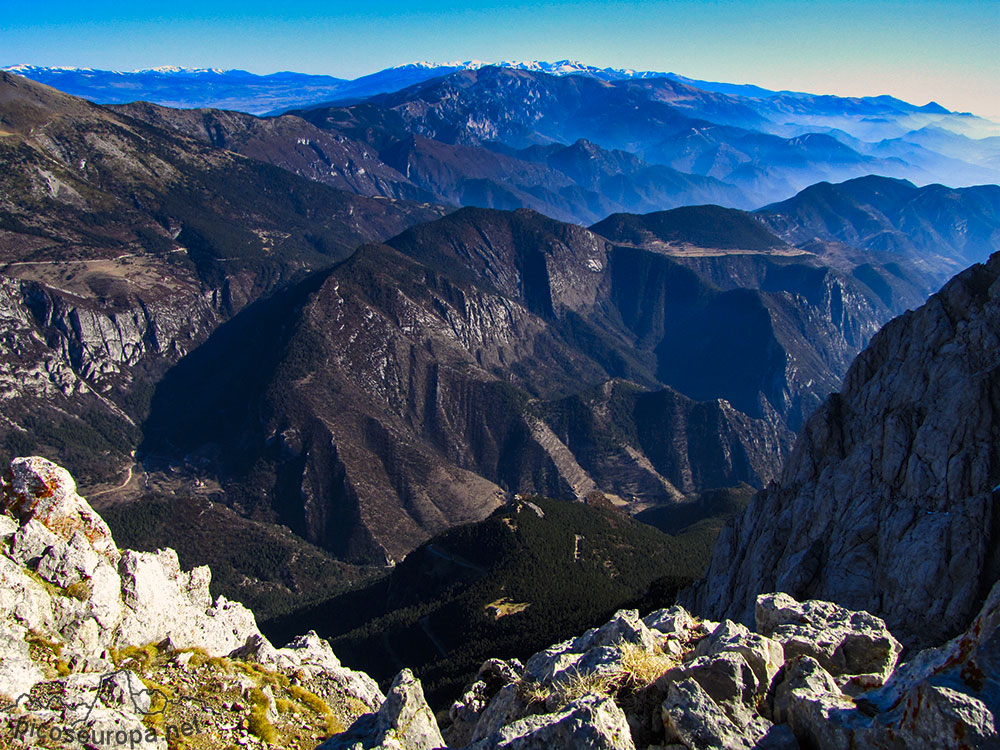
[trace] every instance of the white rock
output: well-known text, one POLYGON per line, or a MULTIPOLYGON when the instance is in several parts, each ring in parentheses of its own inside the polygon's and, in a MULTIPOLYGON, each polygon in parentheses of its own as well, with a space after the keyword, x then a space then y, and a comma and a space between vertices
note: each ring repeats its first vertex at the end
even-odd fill
POLYGON ((109 529, 104 521, 76 491, 76 484, 69 472, 42 457, 15 458, 10 465, 9 481, 4 486, 3 507, 23 524, 31 520, 37 520, 54 533, 68 541, 77 532, 83 533, 95 551, 115 561, 119 554, 109 529))
POLYGON ((12 628, 9 632, 0 633, 0 694, 13 701, 30 691, 33 686, 45 679, 43 672, 30 658, 28 643, 23 639, 26 632, 23 628, 12 628))
POLYGON ((567 704, 562 710, 554 713, 528 716, 506 725, 492 735, 469 746, 469 750, 532 750, 536 748, 547 748, 553 750, 589 749, 596 750, 636 750, 624 713, 608 696, 589 695, 567 704))
POLYGON ((252 613, 240 604, 221 596, 212 605, 208 591, 210 574, 206 566, 182 573, 175 551, 166 548, 155 553, 124 551, 118 569, 122 584, 122 597, 125 608, 116 639, 119 645, 138 645, 161 640, 169 636, 178 648, 201 648, 213 655, 223 656, 244 645, 249 637, 259 633, 252 613))
POLYGON ((446 747, 433 714, 426 702, 420 683, 409 670, 404 669, 395 678, 383 704, 377 713, 364 715, 346 732, 331 738, 319 746, 318 750, 417 750, 439 750, 446 747))
POLYGON ((742 655, 755 674, 764 691, 768 689, 784 663, 784 650, 780 642, 756 633, 752 633, 744 626, 726 619, 708 636, 698 643, 696 654, 712 656, 723 653, 738 653, 742 655))

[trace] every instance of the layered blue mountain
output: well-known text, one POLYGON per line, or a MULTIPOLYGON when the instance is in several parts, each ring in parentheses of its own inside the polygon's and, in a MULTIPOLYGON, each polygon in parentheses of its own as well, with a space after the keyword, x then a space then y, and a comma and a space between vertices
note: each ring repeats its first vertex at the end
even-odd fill
MULTIPOLYGON (((837 181, 872 173, 907 179, 921 185, 933 182, 961 186, 1000 181, 999 126, 968 114, 950 112, 932 102, 918 106, 887 96, 851 98, 765 90, 757 87, 699 81, 674 74, 597 68, 573 62, 489 64, 471 61, 445 64, 411 63, 349 81, 290 73, 256 76, 240 71, 161 69, 131 73, 15 66, 15 71, 102 103, 120 103, 141 99, 171 106, 230 108, 260 113, 356 104, 380 95, 398 94, 378 105, 403 114, 405 130, 453 145, 484 145, 516 148, 556 142, 568 147, 581 138, 607 150, 624 150, 652 165, 721 180, 736 188, 715 201, 743 209, 791 197, 797 190, 821 180, 837 181), (491 100, 515 125, 518 107, 540 105, 538 128, 474 128, 460 134, 461 122, 447 123, 469 108, 488 117, 491 100), (448 111, 439 104, 427 109, 432 121, 416 123, 405 111, 421 108, 417 101, 462 91, 464 100, 448 111), (554 129, 547 120, 554 116, 563 126, 554 129)), ((510 196, 492 184, 474 183, 447 194, 448 202, 499 207, 529 207, 584 222, 601 218, 602 205, 573 217, 554 200, 538 206, 517 189, 510 196)), ((703 201, 696 191, 675 203, 676 189, 661 203, 624 205, 627 210, 644 211, 703 201)), ((562 202, 581 204, 588 195, 563 195, 562 202)), ((557 181, 544 185, 547 192, 565 187, 557 181)), ((491 179, 473 174, 467 180, 491 179)))

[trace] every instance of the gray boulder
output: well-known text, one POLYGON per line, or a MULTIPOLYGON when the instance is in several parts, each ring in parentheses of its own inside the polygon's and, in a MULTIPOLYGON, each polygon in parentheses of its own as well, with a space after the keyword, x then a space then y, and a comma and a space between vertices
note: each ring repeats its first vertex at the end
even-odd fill
POLYGON ((786 658, 802 655, 812 656, 829 672, 836 676, 869 675, 871 684, 882 684, 895 668, 902 646, 888 630, 883 620, 868 613, 852 611, 828 602, 811 600, 799 603, 785 593, 764 594, 757 598, 756 617, 759 632, 781 643, 786 658))
POLYGON ((658 681, 658 686, 665 688, 670 684, 694 679, 717 704, 732 704, 739 709, 744 724, 749 718, 745 712, 747 707, 756 706, 759 698, 766 692, 767 684, 761 683, 743 656, 738 653, 728 652, 707 656, 701 656, 668 671, 658 681))
POLYGON ((487 738, 468 746, 468 750, 635 750, 625 715, 610 697, 595 695, 588 695, 570 703, 556 713, 527 716, 504 726, 487 738))
POLYGON ((69 472, 44 458, 28 457, 13 460, 3 482, 3 508, 23 524, 33 520, 39 521, 50 531, 68 541, 78 532, 83 534, 94 551, 103 555, 113 562, 118 559, 119 553, 107 524, 76 491, 76 484, 69 472))
POLYGON ((206 565, 188 571, 181 571, 176 553, 171 549, 163 549, 154 553, 125 551, 119 564, 122 598, 125 609, 116 637, 117 644, 128 645, 158 642, 168 637, 180 648, 201 648, 214 655, 222 656, 245 644, 250 636, 259 634, 253 614, 239 603, 232 602, 221 596, 213 603, 209 589, 211 574, 206 565))
POLYGON ((32 687, 45 679, 45 675, 30 657, 28 643, 24 640, 25 632, 24 628, 11 628, 9 632, 0 633, 0 695, 12 701, 17 700, 19 696, 28 693, 32 687))
POLYGON ((712 656, 725 653, 736 653, 741 655, 753 671, 762 690, 766 692, 783 664, 785 659, 783 646, 780 642, 760 634, 751 632, 744 626, 726 619, 713 632, 698 643, 695 654, 712 656))
MULTIPOLYGON (((498 734, 501 728, 522 718, 528 713, 529 707, 520 695, 518 683, 512 683, 500 689, 479 716, 477 723, 468 742, 474 743, 498 734)), ((457 741, 451 744, 461 747, 461 742, 457 741)))
POLYGON ((1000 582, 993 588, 982 609, 967 631, 939 648, 925 650, 900 667, 884 687, 858 697, 858 702, 871 710, 877 710, 876 725, 886 734, 891 734, 912 747, 935 745, 943 749, 969 747, 1000 747, 1000 592, 1000 582))
POLYGON ((667 698, 662 705, 663 721, 668 740, 676 740, 692 750, 749 750, 755 744, 746 737, 694 678, 669 684, 667 698))
POLYGON ((858 746, 858 738, 865 738, 863 747, 872 747, 871 719, 857 709, 853 700, 842 693, 833 678, 816 660, 809 656, 797 656, 787 664, 785 678, 776 688, 773 713, 775 721, 788 724, 800 742, 808 747, 818 747, 831 750, 850 750, 858 746))
POLYGON ((439 750, 446 747, 434 716, 425 700, 421 684, 408 669, 404 669, 395 678, 381 708, 376 713, 363 715, 345 732, 335 736, 320 745, 316 750, 439 750))
POLYGON ((589 630, 579 637, 555 645, 533 655, 525 664, 525 676, 533 682, 546 685, 565 680, 571 673, 610 672, 614 670, 620 662, 620 654, 617 648, 622 643, 637 644, 650 651, 655 647, 658 639, 639 617, 637 610, 619 610, 609 622, 599 628, 589 630))

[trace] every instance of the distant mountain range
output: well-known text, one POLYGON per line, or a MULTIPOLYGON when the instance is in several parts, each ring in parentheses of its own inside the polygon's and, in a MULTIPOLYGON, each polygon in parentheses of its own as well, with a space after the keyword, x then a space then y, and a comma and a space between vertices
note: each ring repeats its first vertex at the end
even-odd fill
MULTIPOLYGON (((3 69, 102 104, 126 103, 139 100, 177 107, 212 107, 262 114, 278 110, 309 105, 326 100, 362 99, 380 93, 393 92, 430 79, 462 70, 476 70, 495 64, 477 60, 458 62, 415 62, 396 66, 351 80, 330 76, 287 72, 259 75, 236 69, 192 68, 166 66, 128 71, 119 71, 72 67, 48 67, 25 64, 13 65, 3 69)), ((755 86, 701 81, 671 73, 595 67, 574 61, 565 60, 555 62, 533 61, 507 61, 495 63, 497 67, 540 72, 555 75, 582 75, 608 81, 631 79, 668 78, 708 91, 745 96, 767 97, 779 93, 755 86)))
MULTIPOLYGON (((328 133, 310 130, 297 119, 272 128, 236 114, 190 115, 184 127, 192 134, 201 127, 211 142, 280 164, 338 187, 360 192, 507 209, 525 207, 568 221, 589 224, 615 212, 649 212, 693 203, 714 203, 746 210, 790 197, 813 182, 834 182, 874 173, 926 184, 937 182, 959 187, 1000 181, 1000 126, 969 114, 953 113, 933 103, 917 106, 891 97, 842 98, 701 81, 670 73, 599 68, 575 62, 503 62, 410 63, 353 80, 286 72, 263 76, 236 71, 171 67, 121 73, 97 70, 14 66, 11 71, 106 105, 142 100, 172 108, 213 108, 262 114, 290 112, 328 133), (334 151, 355 151, 353 175, 338 167, 334 151)), ((159 116, 133 107, 130 114, 146 119, 159 116)), ((174 123, 183 117, 173 111, 166 117, 174 123)))

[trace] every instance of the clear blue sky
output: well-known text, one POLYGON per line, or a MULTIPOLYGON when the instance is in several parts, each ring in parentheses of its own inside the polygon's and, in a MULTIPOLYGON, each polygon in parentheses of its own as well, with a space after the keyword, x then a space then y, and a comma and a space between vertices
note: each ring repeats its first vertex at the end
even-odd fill
POLYGON ((578 0, 531 2, 382 1, 341 3, 334 0, 187 0, 131 2, 100 0, 42 0, 28 3, 0 0, 0 65, 22 63, 125 69, 171 64, 193 67, 241 68, 260 73, 289 70, 353 77, 412 60, 577 59, 594 65, 670 71, 697 78, 844 95, 892 94, 916 103, 935 100, 950 108, 1000 118, 1000 0, 842 0, 835 2, 805 0, 601 2, 578 0))

